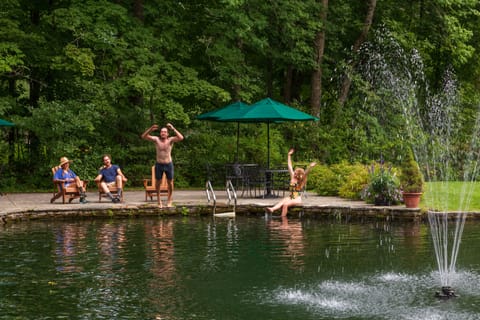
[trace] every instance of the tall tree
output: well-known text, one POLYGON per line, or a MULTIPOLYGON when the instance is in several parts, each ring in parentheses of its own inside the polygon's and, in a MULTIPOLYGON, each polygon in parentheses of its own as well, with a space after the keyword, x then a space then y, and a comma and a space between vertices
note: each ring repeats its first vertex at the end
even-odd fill
POLYGON ((322 63, 324 55, 325 46, 326 30, 327 20, 328 4, 328 0, 321 0, 322 7, 319 16, 321 23, 322 21, 323 26, 322 30, 318 31, 316 35, 314 44, 315 50, 315 62, 314 69, 312 73, 311 84, 311 103, 312 113, 319 118, 320 114, 321 101, 322 89, 322 63))
MULTIPOLYGON (((354 56, 358 51, 367 38, 368 33, 371 27, 375 11, 377 0, 366 0, 367 2, 366 4, 367 8, 363 25, 363 27, 358 37, 355 41, 352 48, 352 55, 354 56)), ((340 106, 343 106, 348 96, 350 89, 351 83, 351 79, 348 72, 344 74, 344 78, 341 86, 339 95, 338 100, 340 106)), ((350 70, 355 68, 357 61, 354 57, 349 66, 348 66, 350 70)))

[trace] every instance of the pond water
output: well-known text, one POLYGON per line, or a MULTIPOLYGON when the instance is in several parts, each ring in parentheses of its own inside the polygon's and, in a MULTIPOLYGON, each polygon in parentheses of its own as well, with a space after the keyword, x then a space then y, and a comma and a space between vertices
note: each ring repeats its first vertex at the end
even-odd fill
POLYGON ((444 301, 433 297, 440 285, 428 224, 366 223, 362 224, 291 219, 266 219, 259 217, 239 217, 235 219, 187 218, 151 218, 124 220, 99 220, 32 222, 0 226, 0 319, 337 319, 477 319, 480 312, 480 271, 480 223, 466 223, 457 263, 457 271, 451 283, 460 297, 444 301))

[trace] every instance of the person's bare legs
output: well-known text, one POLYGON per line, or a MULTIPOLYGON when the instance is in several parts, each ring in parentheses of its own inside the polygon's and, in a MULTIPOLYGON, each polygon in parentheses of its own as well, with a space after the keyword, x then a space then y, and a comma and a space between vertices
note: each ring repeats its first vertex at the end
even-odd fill
POLYGON ((106 194, 110 193, 109 189, 107 185, 103 180, 100 184, 102 191, 106 194))
POLYGON ((298 197, 294 199, 287 198, 287 200, 283 203, 281 216, 284 217, 287 215, 289 207, 291 207, 300 204, 302 201, 301 197, 298 197))
POLYGON ((115 200, 115 199, 111 193, 108 187, 107 182, 106 184, 103 180, 100 184, 100 186, 103 192, 115 203, 119 201, 120 200, 115 200))
POLYGON ((116 178, 116 184, 117 188, 122 189, 123 187, 123 182, 122 177, 121 175, 117 175, 116 178))
POLYGON ((266 210, 271 213, 272 213, 277 210, 281 208, 285 202, 289 200, 291 198, 287 197, 281 200, 276 204, 272 207, 267 207, 266 210))
POLYGON ((174 186, 173 179, 169 180, 167 178, 167 207, 172 207, 173 205, 172 199, 174 186))
POLYGON ((122 177, 121 175, 117 175, 116 178, 117 196, 117 197, 119 200, 123 199, 123 182, 122 177))
POLYGON ((87 202, 85 198, 86 198, 86 191, 84 187, 83 183, 78 176, 76 177, 75 178, 75 182, 80 194, 80 201, 81 203, 85 203, 87 202))
POLYGON ((155 185, 157 196, 157 200, 158 206, 159 208, 163 208, 163 206, 160 195, 160 190, 161 180, 156 179, 158 180, 155 181, 155 185))
POLYGON ((75 177, 75 183, 77 186, 77 187, 81 192, 85 190, 81 190, 83 189, 83 184, 79 177, 77 177, 79 176, 75 177))

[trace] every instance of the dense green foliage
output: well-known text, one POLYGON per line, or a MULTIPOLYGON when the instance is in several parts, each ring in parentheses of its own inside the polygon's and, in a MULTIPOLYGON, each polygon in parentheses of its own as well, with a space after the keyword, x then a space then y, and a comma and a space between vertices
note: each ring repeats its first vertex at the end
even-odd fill
MULTIPOLYGON (((175 145, 173 152, 177 187, 198 187, 203 185, 210 169, 221 180, 223 164, 235 161, 237 123, 219 123, 195 120, 197 115, 239 100, 252 103, 268 96, 309 113, 317 113, 312 103, 312 76, 319 67, 322 71, 320 118, 319 123, 283 123, 270 125, 271 164, 283 163, 288 148, 295 147, 298 160, 325 163, 366 163, 384 156, 394 162, 399 161, 410 143, 406 137, 416 134, 405 121, 406 107, 415 110, 425 124, 430 123, 428 108, 432 100, 450 103, 454 109, 456 134, 453 148, 460 156, 474 129, 479 101, 479 14, 480 4, 474 0, 378 1, 374 10, 373 21, 364 40, 361 36, 370 1, 346 0, 330 1, 327 10, 316 0, 255 1, 251 0, 201 1, 139 0, 6 0, 0 2, 0 117, 16 123, 15 128, 1 128, 0 189, 50 188, 50 169, 62 155, 74 160, 72 168, 86 180, 95 177, 103 153, 111 153, 114 163, 121 165, 132 186, 140 186, 142 178, 148 176, 155 157, 154 145, 139 138, 141 133, 154 122, 163 125, 170 121, 185 136, 185 140, 175 145), (445 76, 452 74, 456 78, 455 99, 444 100, 452 96, 445 88, 445 76), (325 46, 321 60, 316 57, 318 34, 325 34, 325 46), (338 98, 346 78, 352 80, 344 103, 338 98)), ((266 125, 239 124, 239 162, 266 164, 267 154, 266 125)), ((341 179, 326 189, 336 190, 350 172, 344 171, 341 179)), ((461 167, 451 166, 453 176, 461 175, 461 167)), ((312 173, 311 182, 320 186, 314 175, 318 168, 312 173)))

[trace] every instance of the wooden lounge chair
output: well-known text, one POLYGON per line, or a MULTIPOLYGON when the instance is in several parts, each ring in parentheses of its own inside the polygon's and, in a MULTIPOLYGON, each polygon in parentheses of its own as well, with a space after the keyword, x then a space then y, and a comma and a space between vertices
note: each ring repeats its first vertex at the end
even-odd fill
MULTIPOLYGON (((94 181, 96 182, 99 195, 99 202, 101 202, 103 197, 107 198, 107 195, 103 190, 101 186, 101 182, 103 181, 94 181)), ((118 197, 118 187, 115 185, 111 185, 113 186, 108 186, 108 188, 113 197, 118 197)), ((127 180, 124 176, 122 179, 123 189, 122 187, 123 191, 120 197, 120 201, 123 202, 124 200, 124 194, 125 184, 127 180)), ((102 169, 103 167, 99 168, 102 169)))
MULTIPOLYGON (((144 179, 145 197, 145 201, 148 201, 148 197, 150 197, 150 201, 152 201, 154 196, 155 198, 157 195, 156 189, 155 187, 156 183, 155 170, 155 166, 152 166, 151 171, 151 179, 144 179)), ((168 190, 167 179, 165 174, 164 172, 160 185, 160 195, 168 195, 168 190)))
MULTIPOLYGON (((67 199, 70 204, 73 200, 80 197, 80 191, 75 183, 72 183, 65 187, 65 182, 55 181, 54 182, 55 187, 53 193, 53 198, 56 199, 62 197, 63 204, 65 204, 67 199)), ((62 167, 56 166, 51 168, 53 176, 62 167)), ((81 181, 85 192, 87 191, 87 187, 88 181, 84 180, 85 181, 81 181)))
MULTIPOLYGON (((101 181, 96 181, 97 186, 99 195, 99 201, 100 203, 105 196, 106 199, 107 195, 103 190, 101 186, 101 181)), ((118 187, 114 185, 110 185, 112 186, 108 186, 108 188, 113 197, 118 197, 118 187)), ((121 193, 120 200, 122 203, 124 200, 124 192, 121 193)), ((123 185, 123 191, 124 191, 125 188, 124 187, 126 185, 123 185)), ((124 179, 123 183, 125 184, 126 181, 124 179)))

